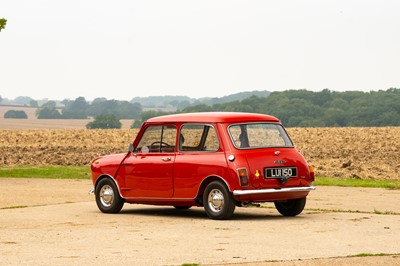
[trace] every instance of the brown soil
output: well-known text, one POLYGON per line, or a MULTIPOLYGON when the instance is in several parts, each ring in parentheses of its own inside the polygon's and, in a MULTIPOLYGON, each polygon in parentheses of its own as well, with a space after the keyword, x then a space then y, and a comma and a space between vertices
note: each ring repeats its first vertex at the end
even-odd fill
POLYGON ((310 164, 315 166, 318 175, 322 176, 337 177, 343 177, 381 179, 395 179, 400 180, 400 127, 386 127, 364 128, 293 128, 287 129, 296 146, 304 155, 310 164))
MULTIPOLYGON (((288 131, 296 146, 304 155, 310 164, 314 166, 318 176, 342 177, 384 179, 391 179, 400 180, 400 127, 382 127, 380 128, 289 128, 288 131)), ((0 165, 88 165, 92 159, 105 154, 126 152, 128 144, 135 138, 138 131, 133 129, 109 130, 89 130, 70 129, 66 130, 0 130, 0 165)))

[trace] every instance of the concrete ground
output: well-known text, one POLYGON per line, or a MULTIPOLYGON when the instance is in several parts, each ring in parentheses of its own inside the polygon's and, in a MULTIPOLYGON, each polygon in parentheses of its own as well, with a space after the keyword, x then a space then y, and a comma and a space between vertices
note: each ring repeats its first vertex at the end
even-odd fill
POLYGON ((0 185, 2 189, 0 199, 0 265, 76 265, 80 264, 93 265, 106 263, 136 265, 181 265, 187 263, 194 263, 202 265, 394 265, 400 265, 400 190, 329 187, 320 187, 310 193, 305 211, 297 217, 283 217, 274 209, 273 204, 266 204, 261 208, 236 208, 232 220, 222 221, 209 220, 202 208, 195 207, 184 211, 167 206, 130 205, 126 204, 120 213, 109 215, 101 213, 97 208, 93 196, 86 194, 91 187, 90 180, 65 180, 0 178, 0 185), (369 255, 365 257, 355 256, 361 254, 369 255))

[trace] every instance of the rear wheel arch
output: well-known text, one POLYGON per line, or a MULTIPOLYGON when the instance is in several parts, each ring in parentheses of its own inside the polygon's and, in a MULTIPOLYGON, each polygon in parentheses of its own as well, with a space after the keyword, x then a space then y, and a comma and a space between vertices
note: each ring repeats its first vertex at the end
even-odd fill
POLYGON ((231 192, 232 192, 228 183, 225 179, 221 177, 216 175, 212 175, 205 178, 201 183, 198 190, 197 197, 202 197, 202 194, 203 196, 205 190, 208 185, 209 184, 214 181, 220 181, 226 185, 227 189, 231 192))
POLYGON ((233 214, 236 206, 235 201, 232 194, 229 190, 227 185, 220 179, 207 183, 203 196, 202 195, 203 201, 203 205, 206 212, 209 218, 219 220, 229 219, 233 214))

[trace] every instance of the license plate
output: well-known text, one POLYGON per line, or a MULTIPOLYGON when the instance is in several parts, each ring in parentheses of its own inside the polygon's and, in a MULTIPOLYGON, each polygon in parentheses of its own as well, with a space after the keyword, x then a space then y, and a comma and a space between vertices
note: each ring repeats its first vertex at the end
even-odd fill
POLYGON ((283 168, 266 168, 265 171, 265 177, 268 178, 281 178, 296 177, 297 175, 297 168, 293 167, 287 167, 283 168))

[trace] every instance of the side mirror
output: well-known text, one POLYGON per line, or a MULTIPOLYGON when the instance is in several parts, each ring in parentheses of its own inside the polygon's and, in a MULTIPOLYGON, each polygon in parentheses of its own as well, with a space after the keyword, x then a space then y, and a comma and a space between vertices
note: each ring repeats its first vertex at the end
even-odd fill
POLYGON ((133 145, 131 142, 128 147, 128 150, 133 153, 134 149, 133 145))

